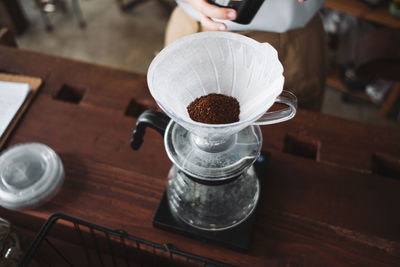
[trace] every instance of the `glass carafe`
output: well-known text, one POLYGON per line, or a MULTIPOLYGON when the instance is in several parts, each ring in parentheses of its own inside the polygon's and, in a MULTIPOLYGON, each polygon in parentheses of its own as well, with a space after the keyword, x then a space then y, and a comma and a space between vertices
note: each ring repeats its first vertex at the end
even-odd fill
POLYGON ((290 119, 295 115, 297 107, 297 99, 292 93, 283 90, 284 79, 282 66, 275 49, 267 43, 261 43, 239 34, 224 32, 205 32, 183 37, 162 50, 150 64, 147 80, 151 94, 159 106, 167 114, 147 110, 138 118, 131 145, 134 150, 141 146, 145 127, 149 126, 159 131, 164 137, 165 150, 173 164, 168 176, 167 196, 171 212, 182 221, 196 228, 212 231, 223 230, 235 226, 247 218, 255 209, 260 191, 259 181, 252 165, 260 154, 262 143, 262 137, 259 125, 275 124, 290 119), (197 98, 211 93, 222 94, 236 98, 240 105, 239 122, 225 124, 205 124, 191 120, 186 107, 197 98), (283 103, 287 108, 271 112, 266 112, 275 103, 283 103))

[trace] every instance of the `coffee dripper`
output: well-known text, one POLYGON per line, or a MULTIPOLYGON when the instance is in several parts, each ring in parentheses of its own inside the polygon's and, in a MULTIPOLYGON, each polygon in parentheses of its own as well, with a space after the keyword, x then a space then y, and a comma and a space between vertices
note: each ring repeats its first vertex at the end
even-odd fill
POLYGON ((170 211, 177 219, 195 228, 208 231, 217 231, 232 228, 246 220, 256 207, 260 193, 260 184, 253 165, 260 154, 262 143, 261 125, 278 123, 292 118, 296 114, 297 102, 294 94, 282 90, 284 81, 283 69, 275 49, 267 43, 261 43, 239 34, 226 32, 206 32, 194 34, 181 38, 162 50, 154 59, 149 68, 147 79, 150 91, 157 104, 166 113, 148 110, 141 114, 138 118, 131 142, 132 149, 138 149, 142 143, 146 127, 154 128, 164 136, 165 149, 173 165, 168 173, 167 196, 170 211), (211 93, 222 94, 235 97, 240 104, 240 117, 238 122, 227 124, 205 124, 191 120, 186 109, 189 104, 197 98, 211 93), (288 107, 277 111, 266 112, 275 103, 283 104, 288 107))

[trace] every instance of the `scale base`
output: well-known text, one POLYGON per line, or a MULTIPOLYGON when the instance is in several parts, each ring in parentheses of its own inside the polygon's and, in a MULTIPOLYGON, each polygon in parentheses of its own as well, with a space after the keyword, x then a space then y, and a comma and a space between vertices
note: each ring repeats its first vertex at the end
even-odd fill
MULTIPOLYGON (((153 223, 154 227, 188 236, 204 242, 212 243, 224 246, 241 251, 247 251, 249 247, 251 239, 253 227, 257 210, 257 206, 254 211, 245 221, 234 227, 225 230, 215 231, 208 231, 195 228, 187 224, 172 214, 169 207, 166 192, 164 192, 153 219, 153 223)), ((271 155, 269 152, 261 152, 261 154, 254 164, 255 170, 260 183, 260 199, 262 194, 262 187, 267 171, 271 155)))

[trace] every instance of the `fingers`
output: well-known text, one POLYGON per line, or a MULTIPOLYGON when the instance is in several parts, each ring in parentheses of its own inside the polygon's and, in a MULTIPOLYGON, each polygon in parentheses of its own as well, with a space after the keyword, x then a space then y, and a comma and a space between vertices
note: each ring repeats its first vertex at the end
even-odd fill
POLYGON ((214 18, 224 20, 232 20, 236 19, 237 15, 236 10, 229 8, 222 8, 212 4, 208 3, 207 0, 180 0, 190 4, 199 12, 201 24, 208 30, 226 30, 226 25, 223 23, 213 21, 211 18, 214 18))
POLYGON ((226 25, 223 23, 213 21, 211 18, 204 15, 200 13, 200 21, 203 26, 204 27, 208 30, 217 31, 221 31, 226 30, 226 25))
POLYGON ((237 15, 236 10, 229 8, 223 8, 213 5, 209 3, 205 0, 193 0, 191 4, 193 5, 195 9, 199 12, 200 16, 200 21, 203 26, 208 30, 221 31, 226 30, 226 25, 223 23, 214 21, 210 18, 214 18, 224 20, 232 20, 236 19, 237 15))
POLYGON ((209 3, 207 1, 203 0, 198 0, 193 3, 193 4, 196 9, 202 14, 205 16, 224 20, 233 20, 237 17, 237 13, 236 10, 228 8, 222 8, 209 3))

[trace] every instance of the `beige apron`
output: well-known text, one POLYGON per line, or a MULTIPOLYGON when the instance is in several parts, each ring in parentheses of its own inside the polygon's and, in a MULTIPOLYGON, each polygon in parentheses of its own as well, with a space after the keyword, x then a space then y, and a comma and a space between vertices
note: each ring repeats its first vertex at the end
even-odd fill
MULTIPOLYGON (((284 68, 285 83, 284 88, 295 93, 298 98, 299 103, 299 107, 315 111, 319 111, 321 108, 325 87, 328 62, 327 53, 327 47, 324 30, 319 15, 316 15, 304 28, 292 30, 282 33, 278 33, 258 31, 244 31, 239 33, 254 39, 260 42, 269 42, 278 52, 279 58, 282 63, 284 68)), ((182 37, 196 32, 207 31, 200 23, 188 15, 180 8, 176 7, 173 12, 168 23, 165 36, 165 46, 182 37)))

